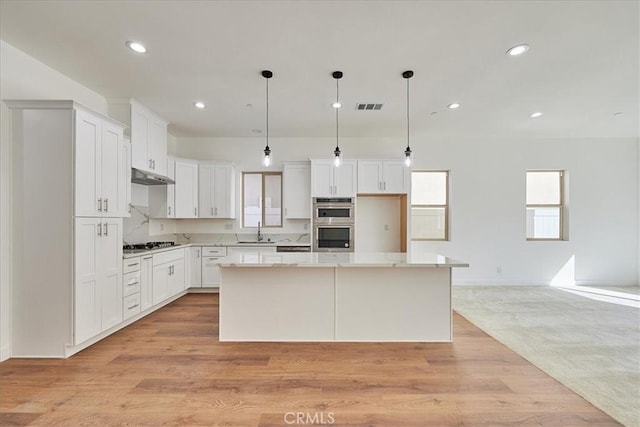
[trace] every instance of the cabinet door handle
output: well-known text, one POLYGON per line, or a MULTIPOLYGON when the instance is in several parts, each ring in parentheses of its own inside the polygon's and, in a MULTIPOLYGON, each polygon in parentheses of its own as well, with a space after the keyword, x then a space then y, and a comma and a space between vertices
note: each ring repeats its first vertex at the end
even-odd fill
POLYGON ((104 236, 108 236, 108 223, 105 222, 104 225, 104 236))
POLYGON ((133 264, 128 264, 128 267, 132 267, 138 265, 138 263, 131 263, 133 264))
POLYGON ((108 212, 108 198, 105 198, 104 201, 105 208, 104 209, 105 212, 108 212))
POLYGON ((200 258, 200 250, 199 249, 195 252, 197 252, 197 258, 200 258))
POLYGON ((153 160, 149 159, 149 167, 151 170, 152 166, 152 161, 153 160))
POLYGON ((216 206, 215 210, 215 214, 217 217, 218 213, 218 209, 216 206))
POLYGON ((139 304, 134 304, 133 306, 129 306, 128 309, 129 310, 131 310, 139 306, 139 304))
POLYGON ((194 216, 197 216, 197 208, 194 208, 194 216))
POLYGON ((383 190, 387 191, 386 190, 386 182, 384 182, 383 190))
POLYGON ((171 215, 171 206, 168 206, 168 215, 171 215))
POLYGON ((103 207, 103 203, 102 198, 98 198, 98 206, 97 210, 100 211, 102 211, 103 207))
POLYGON ((102 236, 102 223, 99 223, 97 227, 98 231, 97 234, 98 236, 102 236))

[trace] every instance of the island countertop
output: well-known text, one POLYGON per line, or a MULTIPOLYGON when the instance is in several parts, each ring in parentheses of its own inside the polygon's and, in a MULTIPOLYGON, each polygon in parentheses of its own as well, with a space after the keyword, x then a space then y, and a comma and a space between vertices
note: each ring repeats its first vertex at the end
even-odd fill
POLYGON ((469 267, 467 263, 436 254, 430 253, 337 253, 333 252, 291 253, 268 253, 247 252, 228 255, 217 262, 220 267, 325 267, 449 267, 469 267))

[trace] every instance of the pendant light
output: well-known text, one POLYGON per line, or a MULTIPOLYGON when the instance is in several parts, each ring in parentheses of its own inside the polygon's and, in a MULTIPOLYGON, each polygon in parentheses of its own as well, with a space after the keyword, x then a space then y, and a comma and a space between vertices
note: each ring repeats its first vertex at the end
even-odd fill
POLYGON ((336 112, 336 147, 334 151, 334 166, 338 167, 341 163, 341 152, 338 141, 339 139, 339 127, 338 123, 339 123, 338 117, 341 104, 339 100, 339 79, 343 78, 343 73, 340 71, 336 71, 331 74, 336 81, 336 101, 333 105, 336 112))
POLYGON ((412 70, 407 70, 402 73, 402 77, 406 79, 407 85, 407 93, 406 97, 407 103, 406 111, 407 119, 407 146, 404 152, 405 156, 405 166, 410 167, 412 163, 412 151, 410 147, 409 140, 410 140, 409 136, 409 80, 414 74, 412 70))
POLYGON ((267 70, 263 70, 261 74, 265 78, 266 84, 266 145, 264 151, 263 165, 268 168, 271 164, 271 150, 269 146, 269 84, 269 80, 273 75, 272 71, 267 70))

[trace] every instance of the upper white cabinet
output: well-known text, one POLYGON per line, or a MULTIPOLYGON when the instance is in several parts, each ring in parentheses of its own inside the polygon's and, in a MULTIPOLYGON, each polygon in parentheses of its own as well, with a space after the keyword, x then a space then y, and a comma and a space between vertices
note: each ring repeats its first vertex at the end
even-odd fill
POLYGON ((283 186, 284 217, 288 219, 309 219, 311 216, 311 186, 310 163, 285 163, 283 177, 284 181, 283 186))
POLYGON ((199 177, 198 181, 199 189, 199 203, 200 211, 198 216, 201 218, 235 218, 235 181, 236 173, 235 168, 232 164, 226 163, 209 163, 201 162, 199 165, 199 177))
POLYGON ((167 122, 135 100, 114 100, 109 103, 109 114, 121 121, 130 125, 130 132, 132 148, 132 167, 141 170, 167 176, 167 122))
POLYGON ((181 159, 176 159, 175 164, 175 218, 198 218, 198 162, 181 159))
POLYGON ((75 109, 75 216, 86 217, 123 217, 128 215, 127 202, 127 173, 126 157, 122 126, 83 109, 75 109))
POLYGON ((357 186, 359 194, 380 194, 385 193, 402 194, 408 192, 409 169, 405 167, 403 160, 359 160, 357 169, 358 181, 357 186))
POLYGON ((355 197, 357 189, 357 160, 343 160, 340 166, 335 167, 332 160, 321 159, 323 160, 311 160, 311 197, 355 197))

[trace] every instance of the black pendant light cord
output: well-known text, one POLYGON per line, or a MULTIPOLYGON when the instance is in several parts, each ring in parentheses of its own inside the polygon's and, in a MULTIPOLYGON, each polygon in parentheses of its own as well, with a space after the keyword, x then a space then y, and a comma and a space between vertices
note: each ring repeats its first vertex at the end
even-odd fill
POLYGON ((409 131, 410 127, 409 122, 410 124, 409 105, 410 105, 409 98, 410 94, 409 87, 409 78, 406 79, 407 83, 407 106, 406 110, 407 120, 407 149, 410 149, 410 142, 409 144, 410 138, 410 133, 409 131))
MULTIPOLYGON (((339 108, 335 108, 336 114, 336 151, 339 152, 338 136, 339 134, 338 130, 339 128, 339 108)), ((339 80, 340 79, 336 78, 336 103, 339 103, 339 80)))
POLYGON ((266 149, 269 150, 269 82, 269 78, 266 78, 266 149))

